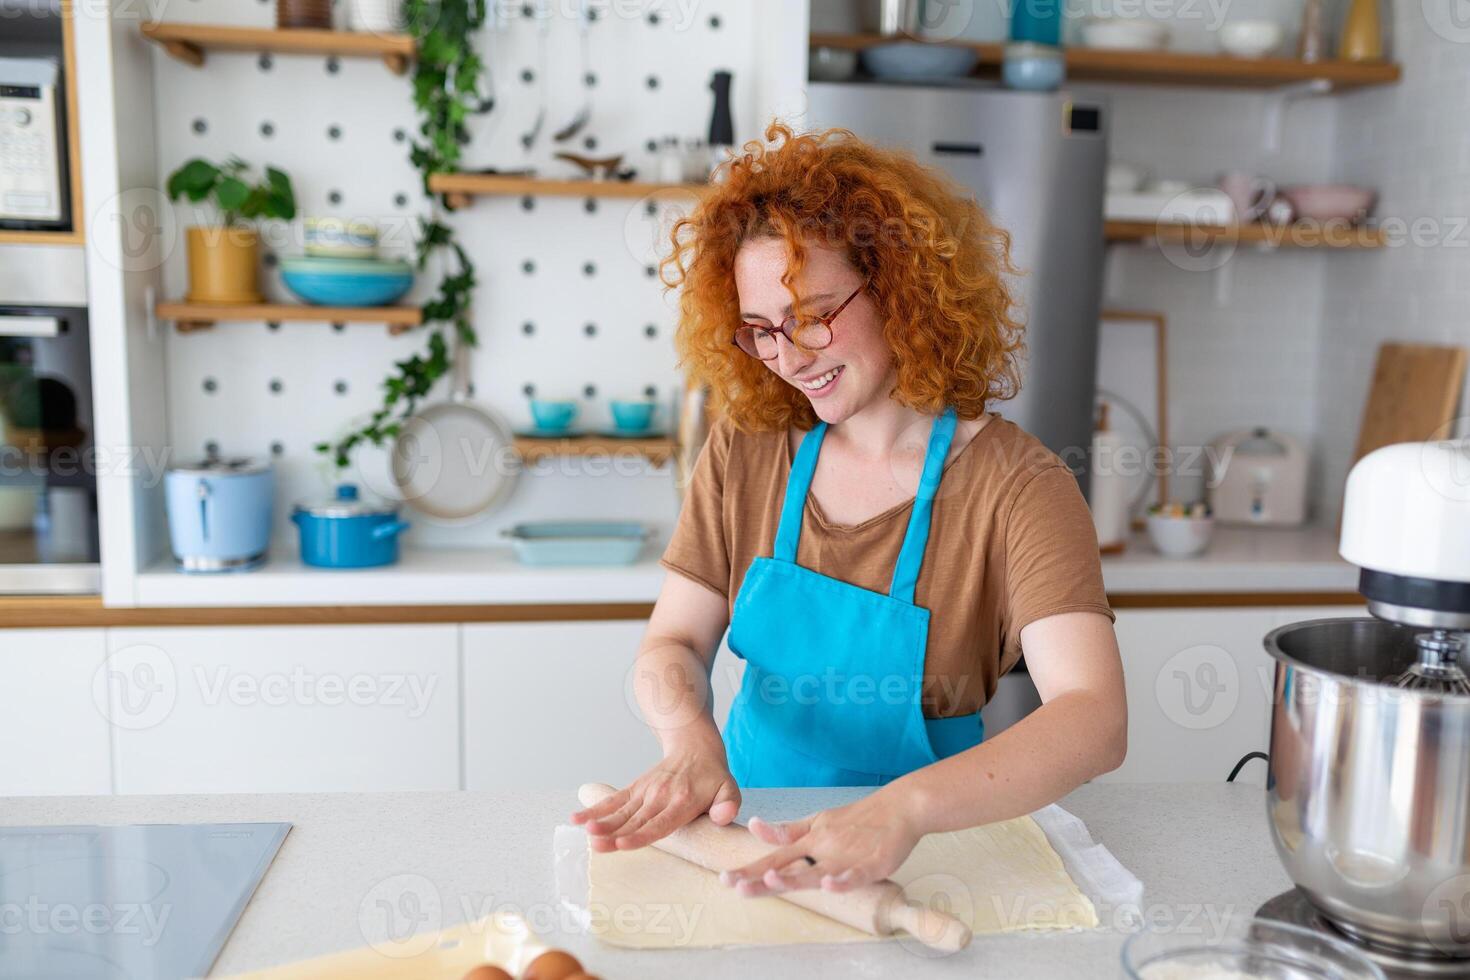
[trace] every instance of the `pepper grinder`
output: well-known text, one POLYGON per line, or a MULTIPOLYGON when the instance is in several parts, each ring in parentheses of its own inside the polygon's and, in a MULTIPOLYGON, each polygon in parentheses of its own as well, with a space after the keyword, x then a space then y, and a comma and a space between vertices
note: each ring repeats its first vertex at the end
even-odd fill
POLYGON ((727 158, 734 145, 733 121, 730 104, 730 90, 732 79, 732 73, 724 70, 714 72, 709 87, 715 95, 709 130, 708 145, 710 171, 712 175, 727 158))

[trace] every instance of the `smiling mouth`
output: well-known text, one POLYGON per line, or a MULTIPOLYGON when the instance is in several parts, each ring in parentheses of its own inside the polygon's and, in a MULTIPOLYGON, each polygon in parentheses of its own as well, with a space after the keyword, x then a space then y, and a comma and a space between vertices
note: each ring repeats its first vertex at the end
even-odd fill
POLYGON ((818 392, 830 386, 844 370, 845 366, 840 365, 819 376, 807 381, 798 381, 799 385, 808 392, 818 392))

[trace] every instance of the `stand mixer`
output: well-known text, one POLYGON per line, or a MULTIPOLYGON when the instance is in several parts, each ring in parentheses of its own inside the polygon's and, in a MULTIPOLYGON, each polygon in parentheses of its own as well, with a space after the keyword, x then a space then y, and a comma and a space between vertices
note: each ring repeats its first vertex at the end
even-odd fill
POLYGON ((1359 588, 1373 617, 1319 620, 1282 627, 1267 635, 1264 646, 1277 662, 1268 787, 1268 815, 1278 855, 1297 888, 1263 905, 1257 915, 1317 928, 1355 940, 1390 977, 1470 977, 1470 688, 1462 631, 1470 630, 1470 440, 1387 446, 1364 457, 1348 476, 1339 551, 1360 570, 1359 588))

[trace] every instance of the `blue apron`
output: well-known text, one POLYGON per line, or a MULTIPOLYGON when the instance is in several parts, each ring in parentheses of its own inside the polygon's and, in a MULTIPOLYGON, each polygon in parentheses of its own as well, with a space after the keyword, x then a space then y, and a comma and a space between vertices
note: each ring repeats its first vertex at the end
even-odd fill
POLYGON ((827 425, 821 422, 804 436, 790 471, 772 556, 755 558, 736 597, 729 633, 729 648, 747 662, 742 685, 728 715, 725 736, 731 773, 741 787, 800 786, 876 786, 981 743, 984 729, 979 714, 925 720, 921 700, 930 611, 914 604, 915 586, 928 541, 933 503, 957 420, 949 407, 933 423, 919 486, 888 594, 871 591, 799 566, 796 560, 805 504, 827 425))

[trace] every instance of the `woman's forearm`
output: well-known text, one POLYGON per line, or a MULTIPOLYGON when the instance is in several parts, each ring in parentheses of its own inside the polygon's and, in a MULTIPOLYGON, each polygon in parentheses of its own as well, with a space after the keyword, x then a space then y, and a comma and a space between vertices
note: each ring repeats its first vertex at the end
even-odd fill
POLYGON ((1083 691, 1072 691, 1050 700, 1012 727, 972 748, 913 772, 883 788, 908 815, 919 834, 952 831, 1021 816, 1053 802, 1087 780, 1120 766, 1126 746, 1126 712, 1108 700, 1083 691))
POLYGON ((710 667, 691 645, 670 637, 649 637, 640 650, 634 665, 634 692, 645 722, 657 737, 666 757, 676 751, 717 746, 722 758, 724 753, 723 744, 714 721, 710 688, 710 667))

